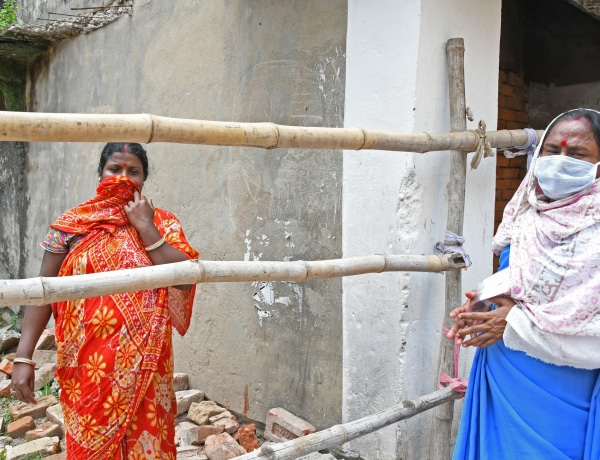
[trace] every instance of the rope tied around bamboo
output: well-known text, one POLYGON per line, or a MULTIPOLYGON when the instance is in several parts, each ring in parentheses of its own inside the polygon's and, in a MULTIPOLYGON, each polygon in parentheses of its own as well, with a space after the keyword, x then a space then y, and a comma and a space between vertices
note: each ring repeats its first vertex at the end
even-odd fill
POLYGON ((478 128, 473 131, 478 137, 479 141, 477 147, 476 152, 471 162, 471 168, 476 169, 480 163, 482 158, 489 157, 493 157, 494 153, 490 144, 487 138, 486 131, 486 124, 484 120, 480 120, 478 124, 478 128))

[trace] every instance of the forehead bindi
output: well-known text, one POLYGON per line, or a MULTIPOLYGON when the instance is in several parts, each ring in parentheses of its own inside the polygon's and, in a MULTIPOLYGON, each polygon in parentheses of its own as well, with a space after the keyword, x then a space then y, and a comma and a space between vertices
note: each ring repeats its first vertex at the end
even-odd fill
POLYGON ((107 164, 113 165, 117 164, 125 168, 130 167, 134 167, 143 168, 141 161, 136 155, 130 153, 122 152, 115 152, 107 159, 107 164))
POLYGON ((565 147, 566 146, 577 145, 581 146, 590 143, 595 145, 595 139, 593 134, 592 127, 588 120, 584 119, 579 119, 577 120, 565 120, 558 123, 556 125, 548 135, 548 142, 565 147))

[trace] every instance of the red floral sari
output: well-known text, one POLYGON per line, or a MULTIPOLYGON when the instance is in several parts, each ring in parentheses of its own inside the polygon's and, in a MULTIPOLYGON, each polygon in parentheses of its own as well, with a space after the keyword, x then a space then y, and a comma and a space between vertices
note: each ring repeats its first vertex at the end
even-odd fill
MULTIPOLYGON (((65 419, 67 459, 175 459, 174 431, 176 414, 176 402, 173 387, 172 323, 183 336, 189 325, 195 289, 195 285, 185 292, 174 288, 164 288, 55 303, 53 307, 58 348, 58 366, 56 376, 61 388, 60 400, 65 419)), ((101 272, 153 265, 135 228, 129 224, 123 205, 132 199, 137 185, 126 176, 114 176, 101 181, 95 198, 66 212, 51 227, 72 234, 85 235, 72 246, 62 265, 59 276, 101 272)), ((154 220, 159 231, 170 245, 186 254, 191 260, 199 255, 187 242, 177 218, 167 211, 156 209, 154 220)))

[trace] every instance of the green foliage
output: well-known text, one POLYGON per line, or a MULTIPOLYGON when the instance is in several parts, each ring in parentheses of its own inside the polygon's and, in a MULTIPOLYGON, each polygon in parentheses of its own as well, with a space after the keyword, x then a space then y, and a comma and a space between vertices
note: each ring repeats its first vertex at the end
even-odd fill
POLYGON ((5 427, 14 420, 11 413, 9 409, 7 408, 6 407, 3 413, 3 426, 5 427))
POLYGON ((17 326, 18 316, 17 314, 13 314, 12 316, 11 314, 11 325, 14 330, 17 330, 17 326))
POLYGON ((54 388, 52 386, 52 382, 48 382, 50 383, 45 384, 40 391, 42 397, 43 396, 47 396, 51 394, 52 394, 58 398, 58 391, 54 388))
POLYGON ((18 21, 17 14, 17 4, 16 0, 5 0, 3 5, 0 9, 0 30, 4 29, 17 22, 18 21))

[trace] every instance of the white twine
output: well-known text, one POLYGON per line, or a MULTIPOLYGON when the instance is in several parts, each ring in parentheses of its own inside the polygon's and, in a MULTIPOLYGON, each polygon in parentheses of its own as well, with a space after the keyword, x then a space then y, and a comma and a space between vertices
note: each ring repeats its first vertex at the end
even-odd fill
POLYGON ((508 158, 514 158, 518 156, 527 154, 527 168, 528 170, 532 158, 538 143, 538 138, 537 131, 531 128, 525 128, 523 129, 527 134, 528 138, 526 144, 519 146, 515 146, 503 148, 497 150, 502 150, 505 157, 508 158), (514 152, 509 149, 520 149, 514 152))

